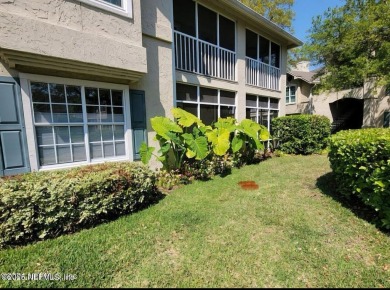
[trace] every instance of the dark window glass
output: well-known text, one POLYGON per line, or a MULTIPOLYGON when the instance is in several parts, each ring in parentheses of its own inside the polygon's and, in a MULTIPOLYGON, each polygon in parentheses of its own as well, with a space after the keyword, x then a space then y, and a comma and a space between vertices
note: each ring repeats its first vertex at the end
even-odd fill
POLYGON ((178 31, 192 36, 196 36, 195 21, 195 2, 191 0, 173 0, 174 25, 174 29, 178 31))
POLYGON ((199 37, 200 39, 213 44, 217 44, 217 14, 214 12, 206 8, 201 5, 198 5, 198 29, 199 37))
POLYGON ((200 102, 213 103, 218 103, 218 90, 214 89, 204 88, 200 88, 200 102))
POLYGON ((261 36, 259 36, 259 60, 264 63, 269 64, 269 40, 261 36))
POLYGON ((235 23, 232 21, 220 15, 219 18, 219 27, 220 33, 219 31, 220 42, 220 46, 224 48, 228 49, 232 51, 235 51, 235 23))
POLYGON ((205 105, 201 104, 200 107, 200 118, 205 125, 210 125, 218 120, 218 106, 214 105, 205 105))
POLYGON ((279 68, 280 66, 280 46, 274 43, 271 43, 271 66, 273 66, 279 68))
POLYGON ((223 104, 235 105, 235 97, 236 93, 234 92, 232 92, 220 90, 220 103, 223 104))
POLYGON ((255 59, 257 59, 257 34, 249 30, 246 30, 246 56, 255 59))
POLYGON ((246 98, 246 106, 255 107, 257 107, 257 96, 251 95, 247 95, 246 98))
POLYGON ((176 86, 176 99, 178 100, 193 101, 197 101, 197 87, 188 85, 178 84, 176 86))

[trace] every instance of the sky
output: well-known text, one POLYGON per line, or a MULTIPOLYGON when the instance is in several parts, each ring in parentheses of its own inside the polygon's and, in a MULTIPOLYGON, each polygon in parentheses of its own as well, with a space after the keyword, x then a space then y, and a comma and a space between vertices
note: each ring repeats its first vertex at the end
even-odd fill
POLYGON ((294 33, 292 34, 305 43, 307 40, 308 30, 311 28, 312 18, 318 15, 322 15, 326 11, 328 7, 332 7, 341 6, 344 4, 344 0, 295 0, 295 4, 294 4, 293 8, 295 12, 295 19, 293 22, 294 33))

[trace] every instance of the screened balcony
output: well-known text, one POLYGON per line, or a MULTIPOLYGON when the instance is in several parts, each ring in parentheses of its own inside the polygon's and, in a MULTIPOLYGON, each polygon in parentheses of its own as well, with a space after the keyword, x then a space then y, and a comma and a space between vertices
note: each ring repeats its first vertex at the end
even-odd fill
POLYGON ((280 66, 280 46, 261 36, 249 30, 246 30, 246 84, 272 90, 280 91, 280 79, 281 75, 280 66))
POLYGON ((175 56, 175 63, 176 69, 189 72, 234 81, 236 80, 236 55, 235 32, 235 22, 191 0, 174 0, 174 34, 175 56))

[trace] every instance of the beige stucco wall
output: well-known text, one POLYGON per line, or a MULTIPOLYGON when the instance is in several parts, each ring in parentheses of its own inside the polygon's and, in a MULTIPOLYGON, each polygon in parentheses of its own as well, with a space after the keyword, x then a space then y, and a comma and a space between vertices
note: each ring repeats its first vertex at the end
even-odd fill
MULTIPOLYGON (((99 8, 94 7, 76 0, 2 0, 0 5, 0 49, 35 54, 42 58, 49 57, 54 57, 71 61, 93 64, 108 67, 146 73, 146 50, 142 46, 142 37, 140 0, 133 0, 133 18, 123 17, 99 8)), ((75 63, 75 71, 77 71, 77 63, 75 63)))

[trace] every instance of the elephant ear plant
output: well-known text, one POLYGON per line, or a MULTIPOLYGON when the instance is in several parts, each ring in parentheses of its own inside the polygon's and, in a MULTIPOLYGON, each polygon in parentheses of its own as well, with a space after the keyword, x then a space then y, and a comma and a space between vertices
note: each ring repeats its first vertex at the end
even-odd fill
MULTIPOLYGON (((160 149, 159 151, 160 155, 156 156, 158 160, 162 162, 164 169, 180 169, 182 165, 185 156, 190 159, 194 158, 197 160, 201 160, 207 157, 209 153, 207 139, 199 128, 205 126, 198 117, 179 108, 175 108, 171 110, 177 122, 175 122, 165 117, 155 117, 150 119, 152 128, 156 133, 156 140, 159 141, 160 149)), ((140 148, 141 161, 146 164, 149 162, 155 149, 152 147, 148 147, 146 143, 143 143, 140 148)))
MULTIPOLYGON (((201 120, 192 114, 187 112, 180 108, 175 108, 171 111, 176 120, 173 121, 165 117, 155 117, 150 119, 152 127, 156 133, 156 140, 158 140, 160 146, 159 155, 155 155, 157 159, 163 163, 164 170, 181 170, 183 167, 183 161, 190 160, 200 161, 212 158, 212 156, 234 156, 250 158, 253 157, 256 150, 264 150, 264 144, 261 142, 269 139, 269 133, 265 127, 256 123, 251 120, 246 119, 239 123, 233 118, 220 118, 211 126, 204 125, 201 120)), ((149 147, 144 142, 140 149, 142 163, 148 163, 154 153, 155 148, 149 147)))

